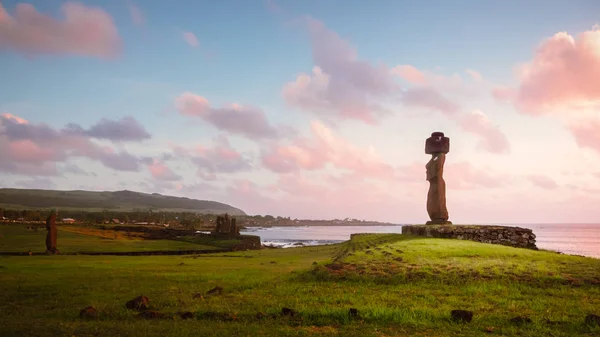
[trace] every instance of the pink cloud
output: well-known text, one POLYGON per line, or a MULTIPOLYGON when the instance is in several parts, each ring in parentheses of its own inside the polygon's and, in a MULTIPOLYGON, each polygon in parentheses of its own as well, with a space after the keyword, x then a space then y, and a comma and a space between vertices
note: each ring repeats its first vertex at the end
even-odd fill
POLYGON ((253 167, 251 161, 245 156, 233 148, 228 140, 225 136, 221 135, 215 138, 212 146, 201 145, 191 148, 172 144, 171 147, 176 157, 188 160, 197 168, 197 174, 201 177, 207 180, 212 180, 216 179, 217 174, 231 174, 250 170, 253 167))
POLYGON ((221 130, 234 134, 242 135, 252 139, 278 138, 283 133, 289 130, 279 130, 270 124, 264 112, 257 108, 250 106, 244 106, 237 104, 232 104, 227 107, 219 108, 212 108, 207 98, 187 92, 179 96, 175 102, 176 107, 180 114, 199 118, 221 130))
POLYGON ((412 84, 420 85, 424 85, 428 83, 425 74, 413 66, 411 65, 399 65, 391 69, 392 74, 394 74, 402 78, 412 84))
POLYGON ((600 103, 600 26, 596 26, 592 30, 586 31, 574 37, 565 32, 560 32, 540 44, 530 62, 520 67, 519 72, 519 78, 520 82, 515 94, 514 103, 521 112, 536 115, 559 111, 569 108, 583 106, 600 103))
POLYGON ((131 1, 127 1, 127 5, 129 10, 130 16, 134 24, 138 26, 143 26, 145 23, 145 18, 140 8, 135 4, 131 1))
POLYGON ((468 189, 485 188, 487 189, 498 188, 506 186, 510 179, 510 176, 498 172, 489 168, 479 168, 468 162, 458 162, 445 165, 444 174, 448 189, 468 189))
POLYGON ((180 180, 182 177, 173 172, 173 170, 164 164, 154 159, 151 164, 147 165, 152 177, 158 180, 169 181, 173 181, 180 180))
POLYGON ((28 55, 45 54, 89 56, 103 58, 113 58, 120 52, 122 43, 112 17, 102 9, 90 7, 74 2, 67 2, 61 7, 64 17, 64 21, 57 20, 47 15, 40 13, 30 4, 16 4, 14 16, 10 16, 0 2, 0 50, 4 49, 13 50, 28 55))
POLYGON ((311 125, 312 137, 301 137, 294 140, 288 145, 278 145, 263 151, 262 156, 262 162, 265 167, 275 172, 282 173, 303 170, 316 170, 324 168, 330 164, 334 167, 355 173, 360 176, 381 179, 394 179, 395 169, 390 165, 384 162, 375 152, 373 148, 361 148, 334 134, 332 130, 319 121, 313 121, 311 125))
POLYGON ((446 115, 450 116, 455 114, 460 110, 460 106, 451 100, 445 97, 438 91, 429 87, 413 87, 408 89, 404 92, 402 100, 405 105, 412 107, 419 107, 441 112, 446 115))
POLYGON ((24 163, 41 164, 46 162, 64 160, 64 154, 53 150, 53 149, 41 147, 32 141, 27 139, 25 140, 18 140, 7 143, 8 157, 15 161, 24 163))
MULTIPOLYGON (((346 175, 332 177, 325 175, 310 177, 298 174, 281 175, 274 184, 260 186, 249 180, 236 180, 228 186, 228 200, 252 214, 269 214, 308 219, 342 219, 348 217, 353 218, 385 221, 391 219, 390 210, 404 203, 389 193, 387 188, 346 175)), ((413 216, 413 211, 409 210, 409 216, 413 216)), ((414 213, 424 213, 423 209, 414 213)), ((402 217, 406 218, 407 214, 402 217)))
POLYGON ((397 87, 388 68, 384 65, 372 65, 365 61, 359 59, 355 48, 337 34, 329 29, 322 22, 308 17, 306 21, 312 45, 313 59, 314 66, 311 74, 300 74, 294 82, 287 83, 282 90, 282 95, 287 104, 315 114, 329 116, 339 119, 352 119, 374 124, 384 115, 389 112, 379 104, 396 91, 397 87))
POLYGON ((183 33, 183 37, 186 43, 192 47, 196 48, 199 47, 199 41, 195 35, 194 33, 188 31, 183 33))
POLYGON ((476 110, 471 113, 461 115, 458 122, 462 129, 473 134, 478 135, 481 139, 479 145, 482 149, 491 153, 501 154, 508 153, 510 149, 510 145, 506 136, 501 132, 497 126, 494 126, 485 114, 478 110, 476 110))
POLYGON ((502 102, 509 101, 513 99, 515 95, 515 91, 509 88, 503 87, 497 87, 492 89, 492 96, 498 101, 502 102))
POLYGON ((585 119, 574 121, 569 123, 568 128, 575 138, 577 145, 581 148, 588 148, 600 153, 600 118, 585 118, 585 119))
POLYGON ((1 116, 5 119, 14 121, 15 122, 19 124, 28 124, 28 121, 24 119, 14 115, 7 113, 3 113, 1 116))
POLYGON ((480 81, 483 80, 483 76, 478 72, 474 70, 470 69, 467 69, 465 72, 470 76, 471 76, 472 79, 476 81, 480 81))
POLYGON ((530 182, 538 187, 545 189, 556 189, 558 186, 556 182, 552 179, 546 176, 540 175, 531 175, 527 176, 527 178, 530 182))
POLYGON ((52 175, 58 173, 56 164, 67 161, 70 157, 84 157, 100 162, 106 167, 122 171, 137 171, 143 159, 135 156, 123 150, 119 151, 107 146, 101 146, 92 141, 88 135, 75 132, 70 128, 59 130, 50 127, 44 124, 36 124, 28 122, 21 118, 10 114, 3 114, 0 118, 0 157, 4 160, 0 161, 0 171, 18 174, 41 175, 52 175))

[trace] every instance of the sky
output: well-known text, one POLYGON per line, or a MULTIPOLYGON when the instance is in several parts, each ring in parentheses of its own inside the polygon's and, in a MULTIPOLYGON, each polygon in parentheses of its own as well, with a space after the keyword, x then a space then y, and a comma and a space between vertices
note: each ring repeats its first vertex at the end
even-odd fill
POLYGON ((436 0, 410 1, 382 0, 369 4, 358 0, 302 1, 266 0, 178 1, 104 0, 74 2, 53 0, 23 1, 1 0, 0 5, 0 187, 106 191, 127 190, 220 201, 242 209, 247 213, 310 219, 352 218, 400 223, 427 222, 425 166, 430 157, 424 153, 424 140, 436 131, 444 132, 451 141, 444 172, 449 219, 455 223, 595 223, 600 215, 600 2, 593 0, 498 1, 436 0))

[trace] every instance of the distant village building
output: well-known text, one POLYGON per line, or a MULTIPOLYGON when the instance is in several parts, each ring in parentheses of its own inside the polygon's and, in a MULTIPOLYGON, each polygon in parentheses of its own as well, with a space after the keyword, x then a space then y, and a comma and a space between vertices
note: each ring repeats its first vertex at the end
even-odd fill
POLYGON ((120 224, 120 220, 115 218, 111 220, 113 221, 112 222, 116 224, 120 224))

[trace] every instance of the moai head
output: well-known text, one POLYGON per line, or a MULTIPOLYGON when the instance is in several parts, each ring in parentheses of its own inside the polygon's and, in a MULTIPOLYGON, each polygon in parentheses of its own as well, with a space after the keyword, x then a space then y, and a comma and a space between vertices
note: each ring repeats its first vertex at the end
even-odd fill
POLYGON ((426 139, 425 146, 425 154, 431 154, 442 153, 447 154, 449 151, 449 138, 444 136, 444 132, 433 132, 430 137, 426 139))

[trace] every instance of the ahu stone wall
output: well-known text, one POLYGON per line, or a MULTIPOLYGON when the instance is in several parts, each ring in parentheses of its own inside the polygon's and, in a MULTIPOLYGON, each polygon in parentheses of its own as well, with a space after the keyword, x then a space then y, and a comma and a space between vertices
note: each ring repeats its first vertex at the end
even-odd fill
POLYGON ((445 238, 467 240, 475 241, 485 243, 498 244, 520 248, 537 249, 535 242, 536 235, 530 229, 518 227, 492 226, 476 225, 404 225, 402 228, 402 234, 436 238, 445 238))

